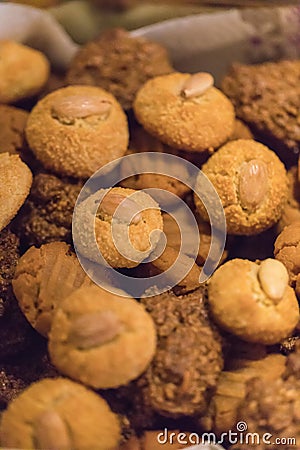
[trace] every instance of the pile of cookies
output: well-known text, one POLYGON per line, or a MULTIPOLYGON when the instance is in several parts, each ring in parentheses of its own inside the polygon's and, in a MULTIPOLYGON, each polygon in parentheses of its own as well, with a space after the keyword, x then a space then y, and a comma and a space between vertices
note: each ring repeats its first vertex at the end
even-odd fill
MULTIPOLYGON (((211 432, 218 436, 235 429, 238 420, 246 421, 249 433, 271 433, 279 449, 300 448, 300 418, 298 410, 300 386, 299 306, 300 290, 300 168, 298 161, 300 138, 300 61, 285 61, 254 66, 234 65, 218 89, 211 74, 201 72, 196 74, 176 73, 163 46, 142 38, 133 38, 123 30, 110 30, 80 49, 66 74, 53 74, 44 54, 12 41, 0 41, 0 409, 0 446, 7 448, 46 449, 153 450, 161 448, 160 435, 165 438, 164 447, 178 449, 201 443, 201 434, 211 432), (77 207, 88 220, 91 210, 96 208, 93 232, 97 248, 108 265, 131 279, 155 277, 168 271, 180 255, 182 266, 190 267, 187 274, 163 292, 157 292, 154 285, 137 299, 122 291, 110 292, 95 284, 77 259, 72 238, 72 214, 83 185, 96 171, 123 156, 152 153, 180 156, 176 170, 187 178, 185 160, 197 166, 213 185, 223 208, 227 226, 227 242, 216 271, 205 284, 199 281, 212 241, 209 212, 199 196, 179 179, 159 173, 143 173, 123 178, 121 182, 89 194, 77 207), (145 190, 158 187, 183 201, 195 217, 201 244, 190 243, 196 257, 181 252, 181 231, 173 217, 145 190), (131 246, 120 252, 111 229, 116 224, 121 242, 127 235, 131 246), (151 259, 164 232, 166 247, 151 259), (296 438, 296 444, 286 445, 286 437, 296 438)), ((75 250, 97 268, 99 264, 98 251, 91 251, 86 226, 73 220, 73 229, 80 238, 75 250)), ((228 449, 266 449, 269 443, 234 443, 226 438, 221 443, 228 449)), ((203 178, 199 175, 194 189, 206 196, 203 178)))

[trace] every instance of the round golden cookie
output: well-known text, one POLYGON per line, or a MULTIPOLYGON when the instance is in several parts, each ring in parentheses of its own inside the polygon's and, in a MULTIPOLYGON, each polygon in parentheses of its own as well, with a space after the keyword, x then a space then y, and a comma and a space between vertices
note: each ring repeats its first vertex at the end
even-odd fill
POLYGON ((156 347, 156 332, 152 318, 136 300, 126 298, 115 295, 96 286, 80 288, 71 294, 60 306, 53 319, 49 342, 49 351, 52 362, 59 371, 89 386, 99 389, 115 388, 126 384, 143 373, 154 356, 156 347))
POLYGON ((109 93, 97 87, 85 86, 70 86, 50 93, 36 104, 29 117, 26 129, 26 136, 31 149, 37 158, 46 168, 59 174, 73 176, 77 178, 88 178, 97 170, 106 164, 124 155, 128 144, 128 126, 126 116, 116 99, 109 93))
POLYGON ((251 131, 247 125, 245 123, 238 119, 235 119, 234 128, 232 135, 230 136, 230 140, 245 139, 253 139, 254 137, 251 131))
POLYGON ((17 213, 25 201, 25 200, 29 193, 32 182, 32 173, 25 163, 23 163, 18 155, 10 155, 7 153, 0 153, 0 231, 7 226, 17 213))
POLYGON ((288 273, 283 264, 274 259, 267 259, 263 261, 253 262, 248 260, 234 259, 226 263, 217 270, 210 279, 208 286, 208 301, 212 316, 218 325, 227 331, 246 341, 270 345, 278 343, 292 332, 299 319, 299 306, 294 291, 288 284, 288 273))
POLYGON ((290 285, 294 288, 296 288, 297 283, 300 283, 300 221, 293 223, 285 228, 279 235, 276 240, 274 246, 274 255, 277 260, 282 262, 285 266, 289 274, 290 280, 290 285))
POLYGON ((168 75, 160 76, 150 80, 139 90, 134 103, 134 111, 137 119, 148 132, 172 147, 193 152, 201 152, 217 148, 229 139, 234 129, 235 114, 233 106, 229 99, 220 91, 213 86, 213 78, 208 73, 201 73, 192 75, 185 73, 173 73, 168 75))
POLYGON ((81 385, 64 378, 45 379, 31 385, 12 402, 2 416, 0 428, 0 445, 5 448, 34 449, 85 450, 91 449, 96 450, 116 450, 121 437, 118 418, 110 409, 105 400, 95 393, 81 385))
MULTIPOLYGON (((219 196, 223 206, 227 223, 227 230, 229 234, 240 235, 255 235, 269 228, 277 222, 281 216, 286 203, 288 186, 288 182, 285 168, 275 153, 263 145, 253 140, 245 140, 241 139, 224 144, 202 167, 202 172, 207 176, 214 186, 219 196)), ((208 222, 208 215, 199 197, 195 194, 194 198, 197 211, 208 222)), ((207 187, 202 186, 202 177, 198 176, 197 185, 198 193, 207 187)))
POLYGON ((18 263, 12 283, 14 292, 22 311, 32 326, 42 335, 47 336, 50 329, 55 308, 59 306, 60 302, 74 291, 82 286, 88 286, 93 282, 83 270, 75 254, 71 251, 70 246, 63 242, 53 242, 41 246, 40 248, 32 247, 21 257, 18 263))
POLYGON ((16 42, 8 40, 2 40, 0 43, 0 103, 13 103, 18 101, 38 94, 46 83, 49 77, 50 65, 46 57, 40 52, 31 48, 16 42))
POLYGON ((86 258, 95 262, 104 263, 99 258, 99 250, 106 263, 112 267, 119 268, 125 267, 130 268, 135 267, 151 253, 157 246, 163 226, 162 216, 158 204, 145 192, 117 187, 105 190, 100 190, 77 206, 77 214, 79 218, 73 221, 74 232, 78 237, 76 241, 76 248, 86 258), (100 194, 105 194, 101 200, 95 220, 95 234, 97 246, 91 247, 94 237, 87 232, 83 221, 87 220, 90 224, 94 220, 91 211, 100 194))

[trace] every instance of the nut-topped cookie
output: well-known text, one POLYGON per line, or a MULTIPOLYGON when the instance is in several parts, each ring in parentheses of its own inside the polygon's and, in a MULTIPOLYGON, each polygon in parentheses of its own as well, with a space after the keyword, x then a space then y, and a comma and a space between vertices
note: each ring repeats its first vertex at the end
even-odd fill
POLYGON ((71 63, 66 77, 69 84, 77 84, 98 86, 112 93, 118 100, 124 109, 127 110, 131 108, 137 91, 148 79, 160 75, 172 72, 172 67, 168 57, 166 49, 159 44, 148 40, 142 37, 133 37, 126 31, 122 29, 112 29, 103 32, 98 38, 93 41, 89 42, 78 51, 71 63))
POLYGON ((60 175, 66 175, 78 178, 87 178, 107 163, 124 155, 128 144, 128 127, 126 117, 120 105, 112 95, 100 88, 89 86, 70 86, 50 93, 36 104, 29 116, 26 129, 26 136, 30 147, 36 157, 46 168, 55 172, 60 175))
POLYGON ((168 75, 157 77, 148 81, 138 92, 134 104, 134 111, 137 119, 149 133, 154 135, 163 142, 175 148, 195 152, 213 151, 229 139, 234 129, 235 114, 233 106, 228 98, 214 86, 214 79, 209 73, 200 73, 192 75, 184 73, 173 73, 168 75))
POLYGON ((26 164, 22 162, 18 155, 11 155, 8 153, 0 153, 0 231, 10 223, 10 222, 15 216, 25 201, 29 193, 32 182, 32 173, 26 164))
MULTIPOLYGON (((228 233, 238 235, 252 235, 260 233, 275 224, 281 216, 287 200, 288 182, 285 168, 274 152, 256 141, 239 139, 226 144, 217 151, 202 167, 203 172, 213 184, 221 200, 225 213, 228 233)), ((199 197, 194 195, 197 210, 204 219, 208 219, 206 211, 199 197)), ((198 176, 197 185, 199 193, 204 189, 201 185, 203 178, 198 176)))
POLYGON ((30 386, 14 400, 3 414, 0 427, 0 440, 1 446, 11 448, 77 450, 89 449, 102 450, 115 450, 120 440, 120 425, 117 417, 110 409, 106 402, 100 396, 81 385, 63 378, 45 379, 30 386))
POLYGON ((39 93, 46 83, 48 79, 50 67, 49 62, 44 54, 25 45, 9 40, 0 40, 0 103, 8 104, 17 102, 17 101, 31 97, 39 93))
POLYGON ((268 259, 254 263, 248 260, 234 259, 226 263, 217 270, 210 279, 208 287, 208 300, 212 316, 220 327, 246 341, 260 343, 268 345, 278 343, 293 331, 299 319, 299 306, 294 291, 289 285, 288 273, 284 265, 275 259, 268 259))
POLYGON ((63 299, 82 286, 89 286, 92 282, 88 276, 83 270, 75 255, 67 244, 63 242, 54 242, 44 245, 40 248, 31 247, 20 259, 16 268, 13 281, 13 290, 22 311, 32 326, 42 335, 47 336, 50 329, 53 316, 55 309, 63 299))
POLYGON ((119 268, 125 267, 130 268, 136 266, 150 254, 157 246, 163 226, 161 211, 157 203, 149 195, 142 191, 138 191, 117 187, 106 190, 100 190, 91 196, 76 207, 76 216, 73 222, 73 227, 76 237, 76 248, 83 256, 92 261, 108 264, 112 267, 119 268), (100 197, 100 202, 96 216, 94 229, 97 245, 92 245, 94 237, 92 230, 86 231, 84 224, 85 219, 90 224, 93 219, 93 206, 100 197), (100 255, 105 261, 99 259, 100 255))
POLYGON ((156 347, 156 334, 154 325, 151 317, 137 301, 112 294, 96 286, 84 287, 72 293, 60 306, 54 316, 50 333, 49 350, 52 362, 59 371, 87 385, 97 388, 114 388, 125 384, 141 375, 148 366, 154 355, 156 347))

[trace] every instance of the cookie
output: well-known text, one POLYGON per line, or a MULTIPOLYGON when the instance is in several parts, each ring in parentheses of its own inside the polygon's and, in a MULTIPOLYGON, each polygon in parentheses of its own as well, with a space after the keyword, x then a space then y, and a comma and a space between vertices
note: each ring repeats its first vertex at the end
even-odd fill
MULTIPOLYGON (((281 216, 287 200, 288 184, 285 168, 275 153, 263 145, 253 140, 238 140, 227 143, 214 154, 202 168, 203 173, 207 176, 214 186, 220 198, 224 209, 227 225, 228 234, 241 235, 255 235, 269 228, 277 222, 281 216)), ((203 219, 208 221, 207 211, 196 193, 194 197, 197 210, 203 219)), ((204 191, 206 186, 202 186, 203 177, 199 176, 197 180, 197 192, 204 191)))
POLYGON ((74 291, 82 286, 89 286, 92 282, 83 270, 76 256, 65 242, 52 242, 39 248, 31 247, 20 259, 17 266, 12 283, 14 292, 20 307, 30 324, 42 335, 47 336, 50 330, 54 312, 60 302, 74 291))
POLYGON ((37 449, 56 448, 69 450, 76 449, 114 450, 117 446, 120 439, 120 427, 117 416, 113 414, 106 402, 100 396, 81 385, 62 378, 55 379, 45 379, 32 385, 27 389, 13 402, 9 406, 2 416, 0 428, 0 442, 3 447, 37 449))
POLYGON ((16 235, 6 228, 0 232, 0 360, 24 353, 25 350, 32 346, 36 338, 35 334, 23 315, 14 296, 11 284, 20 255, 19 248, 19 241, 16 235))
POLYGON ((274 246, 274 255, 276 259, 284 264, 287 269, 289 274, 290 284, 295 289, 298 282, 299 285, 300 275, 300 221, 293 223, 285 228, 279 235, 276 240, 274 246))
POLYGON ((91 287, 85 287, 75 291, 63 302, 55 313, 49 338, 49 351, 52 362, 60 372, 89 386, 96 388, 114 388, 123 385, 136 378, 144 372, 154 355, 156 347, 156 336, 154 324, 150 316, 139 303, 132 299, 120 297, 103 290, 96 286, 91 287))
POLYGON ((14 224, 14 229, 20 238, 22 247, 26 249, 32 246, 39 247, 44 244, 55 241, 65 241, 70 244, 72 240, 72 217, 75 204, 78 196, 82 187, 82 183, 69 179, 61 179, 53 175, 45 173, 39 173, 34 177, 30 194, 23 207, 14 224))
POLYGON ((70 86, 51 93, 38 102, 31 112, 29 116, 26 128, 26 137, 29 145, 38 160, 48 169, 60 175, 72 176, 76 178, 87 178, 106 164, 124 155, 128 145, 128 127, 126 117, 120 105, 111 94, 97 87, 85 86, 70 86))
POLYGON ((46 83, 49 75, 50 65, 46 57, 40 52, 31 48, 16 42, 8 40, 1 40, 0 45, 0 103, 10 104, 30 97, 38 94, 46 83))
POLYGON ((218 377, 223 366, 221 338, 216 328, 209 319, 208 312, 203 299, 203 288, 187 295, 177 297, 172 292, 167 292, 154 297, 143 298, 142 303, 155 322, 158 337, 157 350, 154 358, 147 370, 136 383, 146 410, 150 409, 166 417, 176 418, 203 414, 206 409, 210 396, 216 385, 218 377))
POLYGON ((29 113, 24 110, 10 106, 0 105, 0 153, 18 154, 22 154, 26 146, 25 137, 25 128, 27 120, 29 113))
POLYGON ((29 193, 32 182, 32 175, 30 170, 25 163, 23 163, 18 155, 11 155, 8 153, 0 153, 0 231, 7 226, 17 213, 25 201, 25 200, 29 193))
POLYGON ((277 225, 277 230, 278 234, 287 226, 295 222, 300 221, 300 183, 298 179, 298 167, 294 166, 289 169, 287 173, 288 181, 288 194, 286 206, 285 206, 281 217, 277 225))
POLYGON ((220 327, 245 341, 269 345, 278 343, 290 334, 296 326, 299 319, 299 306, 294 291, 288 284, 288 272, 283 264, 273 259, 255 262, 239 259, 235 259, 224 263, 210 278, 208 286, 208 300, 211 313, 213 318, 220 327))
POLYGON ((235 64, 222 82, 222 88, 225 93, 232 101, 235 107, 237 116, 252 128, 261 141, 275 149, 285 162, 295 162, 299 152, 300 136, 300 130, 298 120, 298 113, 300 105, 300 89, 299 85, 300 71, 300 60, 289 61, 269 62, 256 65, 235 64))
POLYGON ((245 123, 238 119, 235 119, 234 128, 234 129, 230 137, 230 140, 245 139, 253 139, 254 137, 250 129, 245 123))
POLYGON ((139 89, 147 80, 156 76, 172 72, 172 67, 166 50, 159 44, 148 40, 142 37, 133 37, 126 31, 122 29, 112 29, 104 32, 95 40, 87 43, 77 53, 71 63, 66 77, 68 84, 76 84, 98 86, 112 93, 117 99, 125 110, 129 110, 132 106, 136 94, 139 89))
POLYGON ((212 151, 227 141, 233 132, 235 116, 233 107, 229 99, 220 91, 213 86, 214 81, 211 75, 206 73, 200 73, 192 75, 184 73, 173 73, 168 75, 157 77, 148 81, 138 92, 134 104, 134 111, 137 119, 147 131, 169 146, 183 150, 194 152, 212 151))
POLYGON ((157 246, 163 226, 162 216, 158 204, 145 192, 117 187, 109 190, 100 190, 89 197, 77 206, 75 218, 73 222, 74 231, 76 238, 76 248, 79 253, 88 259, 102 264, 106 263, 115 268, 128 268, 135 267, 151 253, 157 246), (94 230, 84 224, 86 220, 88 224, 92 224, 94 203, 100 200, 100 204, 96 216, 94 230), (94 242, 94 232, 98 248, 90 244, 94 242), (106 261, 101 260, 100 255, 106 261))

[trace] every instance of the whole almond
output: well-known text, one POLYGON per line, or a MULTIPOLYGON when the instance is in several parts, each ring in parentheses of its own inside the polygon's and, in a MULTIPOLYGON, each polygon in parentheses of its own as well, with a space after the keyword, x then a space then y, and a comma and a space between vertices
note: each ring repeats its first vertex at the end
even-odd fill
POLYGON ((72 95, 58 100, 57 99, 54 105, 52 105, 52 116, 60 120, 69 119, 81 119, 86 118, 93 115, 102 115, 107 114, 110 112, 112 105, 109 101, 98 96, 92 96, 76 95, 72 95))
POLYGON ((266 164, 262 161, 257 159, 253 159, 248 162, 243 163, 240 169, 239 182, 239 186, 238 186, 240 201, 242 208, 253 211, 261 204, 264 199, 268 189, 268 172, 266 164))
POLYGON ((82 315, 73 322, 70 328, 68 341, 78 348, 81 349, 87 349, 100 346, 110 341, 120 334, 123 329, 123 327, 117 315, 111 311, 88 313, 82 315))
POLYGON ((183 86, 181 91, 182 95, 186 98, 192 98, 203 94, 214 85, 214 79, 212 75, 208 73, 204 72, 200 72, 190 76, 185 82, 183 86))
POLYGON ((102 200, 98 209, 109 216, 114 217, 121 221, 130 223, 137 224, 141 221, 142 217, 138 206, 136 202, 127 197, 122 195, 109 192, 102 200))
POLYGON ((43 449, 60 450, 64 450, 71 449, 72 447, 68 430, 66 425, 63 420, 57 412, 53 410, 49 410, 40 414, 37 418, 34 423, 33 428, 34 439, 38 448, 43 449))
POLYGON ((269 258, 265 260, 260 264, 258 272, 258 278, 262 288, 266 295, 271 299, 276 301, 280 300, 283 296, 286 289, 288 285, 289 280, 289 276, 286 268, 279 260, 269 258))

